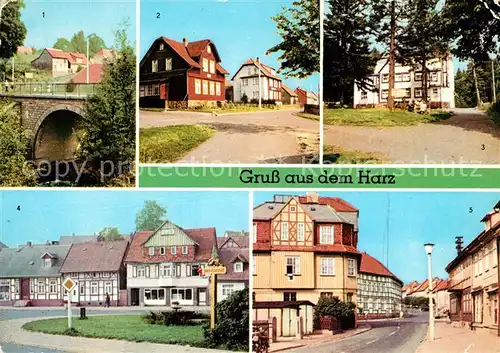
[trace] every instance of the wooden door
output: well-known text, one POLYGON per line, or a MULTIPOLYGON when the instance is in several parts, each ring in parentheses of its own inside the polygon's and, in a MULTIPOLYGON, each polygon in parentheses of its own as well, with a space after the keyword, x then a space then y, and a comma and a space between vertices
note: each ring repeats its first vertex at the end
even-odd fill
POLYGON ((292 337, 296 335, 297 329, 296 331, 297 323, 296 309, 292 308, 285 308, 283 309, 282 320, 282 336, 287 337, 292 337))
POLYGON ((29 299, 30 291, 30 279, 28 278, 25 278, 21 279, 21 295, 20 299, 22 300, 25 299, 29 299))
POLYGON ((206 305, 206 290, 204 289, 199 289, 199 296, 198 305, 206 305))
POLYGON ((166 84, 167 83, 164 83, 160 84, 160 99, 167 100, 168 100, 168 88, 166 84))

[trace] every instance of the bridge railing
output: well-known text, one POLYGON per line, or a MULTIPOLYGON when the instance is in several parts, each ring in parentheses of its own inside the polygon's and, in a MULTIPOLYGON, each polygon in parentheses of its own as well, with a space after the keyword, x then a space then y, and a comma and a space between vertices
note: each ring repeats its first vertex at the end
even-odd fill
POLYGON ((13 95, 11 96, 20 95, 34 96, 75 97, 86 97, 94 94, 98 85, 100 84, 86 84, 64 83, 33 82, 33 83, 12 83, 7 87, 3 86, 0 92, 3 95, 13 95))

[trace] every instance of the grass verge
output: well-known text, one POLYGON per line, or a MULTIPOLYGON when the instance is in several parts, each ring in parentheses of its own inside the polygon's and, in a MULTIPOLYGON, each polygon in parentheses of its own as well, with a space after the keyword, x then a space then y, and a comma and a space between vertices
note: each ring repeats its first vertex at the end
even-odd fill
POLYGON ((158 163, 173 162, 181 158, 202 143, 210 138, 215 132, 215 130, 203 125, 176 125, 172 126, 140 129, 139 142, 139 160, 143 163, 158 163))
POLYGON ((402 110, 396 110, 391 113, 388 109, 380 108, 372 108, 362 109, 343 108, 339 109, 324 109, 324 124, 331 125, 343 125, 366 126, 405 126, 416 125, 422 123, 434 122, 450 118, 453 114, 440 110, 434 110, 429 114, 424 115, 402 110))
POLYGON ((190 346, 204 347, 204 343, 203 330, 201 325, 193 326, 175 326, 153 325, 145 323, 139 315, 105 315, 101 316, 91 316, 86 320, 74 320, 74 330, 69 331, 67 327, 67 318, 63 318, 39 320, 30 322, 23 325, 23 329, 30 331, 41 332, 49 334, 55 334, 88 337, 93 338, 115 339, 139 342, 147 342, 169 344, 192 345, 190 346))
POLYGON ((328 164, 377 164, 381 163, 388 162, 387 158, 381 154, 375 153, 364 152, 356 150, 344 150, 337 146, 333 145, 325 145, 323 149, 323 163, 328 164))
POLYGON ((319 115, 310 114, 308 113, 300 112, 296 114, 298 116, 307 119, 319 121, 320 117, 319 115))

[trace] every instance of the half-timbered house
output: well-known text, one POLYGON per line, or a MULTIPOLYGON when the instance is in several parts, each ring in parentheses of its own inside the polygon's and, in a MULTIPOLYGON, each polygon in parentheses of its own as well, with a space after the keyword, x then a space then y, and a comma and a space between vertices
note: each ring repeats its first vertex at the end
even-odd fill
POLYGON ((221 301, 228 298, 234 291, 242 290, 249 286, 249 236, 248 232, 240 231, 226 231, 224 237, 217 238, 220 259, 226 268, 226 273, 217 276, 217 301, 221 301))
POLYGON ((37 245, 27 242, 27 244, 16 248, 7 248, 0 250, 0 305, 7 306, 59 306, 63 304, 63 298, 61 276, 59 271, 71 246, 69 245, 58 245, 58 242, 37 245))
MULTIPOLYGON (((71 296, 71 301, 82 306, 98 306, 105 305, 106 294, 110 295, 110 305, 116 306, 123 305, 127 305, 126 290, 126 269, 123 263, 128 247, 128 240, 117 240, 115 241, 104 241, 73 244, 60 271, 64 278, 71 277, 77 284, 71 296)), ((68 296, 65 292, 64 300, 68 300, 68 296)))
MULTIPOLYGON (((278 319, 278 335, 293 336, 297 333, 296 316, 282 317, 282 311, 268 308, 277 306, 268 303, 283 302, 304 302, 316 304, 321 296, 334 296, 344 301, 356 302, 358 266, 361 254, 357 249, 357 232, 358 210, 347 202, 337 198, 319 197, 317 193, 310 192, 304 197, 285 195, 275 195, 273 200, 254 207, 253 226, 253 252, 254 258, 252 271, 254 278, 253 296, 256 306, 263 308, 254 310, 255 320, 266 320, 274 316, 278 319)), ((306 334, 312 332, 312 313, 306 311, 299 314, 303 317, 306 334)))
POLYGON ((190 42, 185 37, 181 43, 166 37, 160 37, 154 41, 140 63, 140 106, 149 107, 174 108, 185 108, 200 105, 215 105, 225 101, 225 77, 227 72, 221 65, 221 57, 214 43, 208 39, 190 42))
POLYGON ((127 265, 127 285, 129 305, 170 305, 175 304, 193 306, 204 306, 209 304, 208 291, 209 277, 202 274, 202 269, 210 259, 213 246, 217 244, 215 228, 184 229, 167 220, 156 231, 141 231, 135 233, 125 261, 127 265))

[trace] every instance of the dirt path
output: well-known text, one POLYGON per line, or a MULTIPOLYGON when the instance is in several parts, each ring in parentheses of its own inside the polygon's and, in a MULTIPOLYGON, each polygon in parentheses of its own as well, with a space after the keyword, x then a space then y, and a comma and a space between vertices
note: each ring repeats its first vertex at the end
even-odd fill
POLYGON ((393 163, 433 164, 437 163, 460 164, 500 164, 500 130, 494 126, 486 114, 474 109, 455 109, 453 117, 445 121, 435 123, 404 127, 383 127, 337 126, 325 125, 325 145, 336 145, 344 149, 352 149, 383 154, 393 163))
POLYGON ((205 113, 179 112, 169 112, 163 113, 141 111, 140 116, 140 127, 157 127, 184 124, 204 124, 212 127, 217 131, 213 137, 185 156, 178 163, 292 163, 296 164, 309 163, 311 158, 311 154, 317 154, 319 147, 319 122, 298 117, 294 115, 297 111, 286 110, 279 111, 227 114, 215 116, 205 113))

